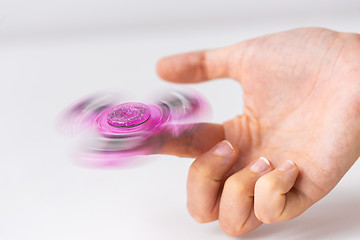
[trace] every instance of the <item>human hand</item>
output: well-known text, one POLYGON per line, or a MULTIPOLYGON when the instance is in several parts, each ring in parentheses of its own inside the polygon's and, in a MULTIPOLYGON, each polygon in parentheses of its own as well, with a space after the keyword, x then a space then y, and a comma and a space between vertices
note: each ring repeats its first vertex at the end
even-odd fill
POLYGON ((193 130, 192 134, 183 136, 178 139, 169 139, 160 152, 174 155, 197 157, 190 168, 187 187, 189 212, 198 222, 210 222, 218 219, 222 230, 231 235, 241 235, 254 229, 263 223, 271 223, 288 220, 296 217, 331 191, 360 155, 360 35, 334 32, 329 30, 316 28, 305 28, 265 36, 250 40, 225 48, 195 52, 164 58, 158 62, 158 73, 163 79, 177 83, 195 83, 212 79, 229 77, 239 82, 243 88, 245 108, 243 114, 222 124, 204 124, 193 130), (261 156, 266 157, 270 162, 265 161, 261 156), (208 150, 217 143, 214 149, 208 150))

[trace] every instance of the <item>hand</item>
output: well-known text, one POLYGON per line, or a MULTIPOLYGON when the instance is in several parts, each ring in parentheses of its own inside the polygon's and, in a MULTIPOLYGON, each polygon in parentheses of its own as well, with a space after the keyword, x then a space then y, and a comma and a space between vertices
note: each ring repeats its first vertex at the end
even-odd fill
MULTIPOLYGON (((195 52, 164 58, 158 62, 158 73, 163 79, 177 83, 195 83, 213 79, 230 77, 239 82, 243 88, 245 109, 243 114, 222 124, 203 124, 194 129, 192 135, 185 135, 177 139, 169 139, 160 152, 177 155, 197 157, 189 171, 187 190, 188 194, 188 208, 192 216, 199 222, 206 222, 218 220, 223 230, 230 235, 241 235, 254 229, 262 223, 271 223, 288 220, 296 217, 331 191, 360 155, 360 36, 316 28, 305 28, 265 36, 250 40, 225 48, 195 52), (217 143, 213 149, 208 150, 217 143)), ((219 88, 219 97, 223 94, 219 88)))

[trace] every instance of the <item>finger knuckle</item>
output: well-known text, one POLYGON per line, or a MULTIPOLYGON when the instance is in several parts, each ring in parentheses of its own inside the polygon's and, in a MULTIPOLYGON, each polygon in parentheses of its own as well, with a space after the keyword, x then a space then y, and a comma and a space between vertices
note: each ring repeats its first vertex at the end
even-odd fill
POLYGON ((262 192, 273 192, 277 190, 279 184, 278 183, 276 179, 268 177, 261 177, 256 184, 258 188, 260 188, 262 192))
POLYGON ((209 176, 210 174, 210 172, 206 164, 200 164, 199 161, 194 161, 191 165, 189 170, 189 174, 195 174, 203 176, 209 176))
POLYGON ((269 214, 259 213, 255 213, 258 220, 266 224, 270 224, 278 222, 277 216, 276 218, 275 215, 269 214))
POLYGON ((194 220, 199 223, 206 223, 211 222, 216 220, 217 218, 213 212, 209 211, 205 211, 198 208, 188 203, 187 205, 188 211, 194 220))
POLYGON ((233 176, 231 176, 225 181, 224 190, 225 188, 227 192, 228 191, 235 192, 235 193, 240 194, 246 192, 247 189, 245 184, 233 176))
POLYGON ((244 232, 240 226, 235 225, 220 221, 219 224, 222 230, 227 234, 231 236, 238 236, 244 234, 244 232))

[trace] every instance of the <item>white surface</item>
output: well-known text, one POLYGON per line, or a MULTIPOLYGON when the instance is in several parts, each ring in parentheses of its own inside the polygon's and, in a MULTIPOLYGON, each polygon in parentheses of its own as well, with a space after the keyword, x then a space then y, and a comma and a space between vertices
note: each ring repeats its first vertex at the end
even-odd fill
MULTIPOLYGON (((221 232, 216 223, 201 225, 191 219, 186 211, 185 180, 191 160, 165 156, 151 156, 149 161, 135 168, 102 170, 82 168, 71 162, 69 155, 72 141, 58 133, 53 125, 56 115, 64 106, 87 93, 109 88, 135 90, 141 95, 168 85, 159 80, 154 71, 157 59, 165 55, 189 50, 223 46, 263 34, 303 26, 322 26, 341 31, 360 32, 360 5, 355 1, 347 1, 346 5, 337 1, 319 1, 314 5, 307 1, 303 4, 292 5, 283 1, 275 1, 271 4, 261 0, 262 7, 248 1, 230 1, 224 5, 220 2, 198 1, 193 8, 187 8, 191 1, 174 2, 166 1, 106 1, 109 5, 97 0, 87 6, 83 0, 53 2, 45 1, 19 1, 1 0, 0 16, 3 20, 0 29, 0 108, 2 112, 0 123, 0 239, 76 239, 232 239, 221 232), (171 12, 159 6, 173 6, 171 12), (117 9, 124 6, 121 14, 117 14, 117 9), (142 11, 133 17, 134 10, 142 11)), ((360 239, 360 166, 358 161, 340 183, 329 195, 297 219, 287 222, 264 226, 241 238, 248 239, 360 239)), ((215 122, 221 122, 242 112, 241 87, 230 80, 221 80, 193 86, 209 98, 213 107, 215 122), (239 104, 237 109, 222 108, 222 104, 237 100, 239 104), (222 98, 217 97, 220 90, 222 98)))
POLYGON ((151 25, 162 26, 172 24, 182 24, 186 23, 190 26, 202 23, 215 24, 234 21, 250 23, 254 21, 262 22, 282 19, 291 22, 294 17, 304 19, 316 17, 319 21, 324 15, 335 17, 350 15, 354 16, 358 15, 360 8, 358 0, 348 0, 344 1, 334 0, 305 0, 299 1, 277 0, 273 1, 261 0, 252 1, 248 0, 229 0, 225 1, 193 0, 172 1, 162 0, 133 0, 129 1, 121 0, 61 0, 56 1, 40 0, 0 0, 0 24, 2 35, 10 35, 37 34, 41 32, 51 33, 60 32, 112 31, 116 29, 122 29, 135 26, 142 27, 151 25))

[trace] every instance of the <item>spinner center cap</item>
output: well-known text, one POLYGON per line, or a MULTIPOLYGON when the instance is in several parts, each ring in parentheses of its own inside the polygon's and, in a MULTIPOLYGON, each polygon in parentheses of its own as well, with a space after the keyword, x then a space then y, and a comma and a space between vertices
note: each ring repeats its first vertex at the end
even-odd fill
POLYGON ((148 120, 151 114, 150 115, 150 110, 148 106, 142 103, 134 102, 130 102, 128 103, 124 103, 113 108, 113 110, 109 112, 107 116, 107 120, 109 124, 115 127, 133 127, 141 124, 148 120))

